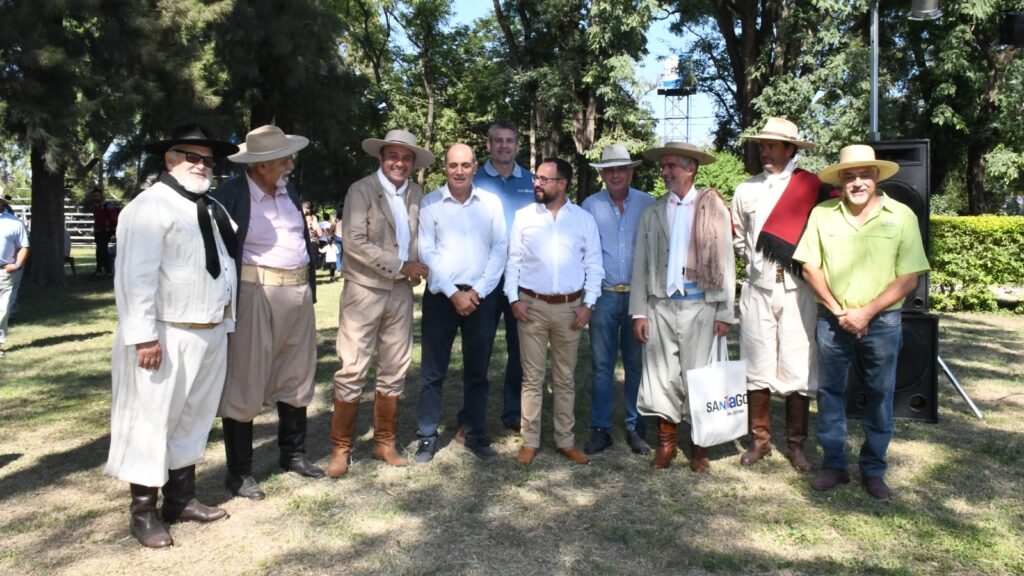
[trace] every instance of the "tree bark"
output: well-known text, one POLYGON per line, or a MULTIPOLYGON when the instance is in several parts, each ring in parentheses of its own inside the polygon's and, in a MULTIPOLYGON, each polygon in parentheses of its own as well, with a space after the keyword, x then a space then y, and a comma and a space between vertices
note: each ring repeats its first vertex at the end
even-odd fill
POLYGON ((47 164, 44 150, 38 143, 31 146, 30 158, 32 171, 32 213, 30 237, 30 250, 26 275, 29 282, 36 285, 65 286, 66 281, 64 270, 64 176, 66 168, 63 164, 55 169, 47 164))

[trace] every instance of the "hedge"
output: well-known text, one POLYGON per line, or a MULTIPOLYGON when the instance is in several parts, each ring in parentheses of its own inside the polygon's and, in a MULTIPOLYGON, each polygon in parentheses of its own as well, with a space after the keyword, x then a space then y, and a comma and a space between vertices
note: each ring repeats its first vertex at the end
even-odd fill
MULTIPOLYGON (((930 276, 930 308, 936 311, 959 311, 966 310, 989 311, 996 310, 998 306, 995 295, 990 288, 996 286, 1024 287, 1024 216, 930 216, 930 261, 932 269, 930 276)), ((1018 301, 1014 313, 1024 313, 1024 303, 1018 301)))

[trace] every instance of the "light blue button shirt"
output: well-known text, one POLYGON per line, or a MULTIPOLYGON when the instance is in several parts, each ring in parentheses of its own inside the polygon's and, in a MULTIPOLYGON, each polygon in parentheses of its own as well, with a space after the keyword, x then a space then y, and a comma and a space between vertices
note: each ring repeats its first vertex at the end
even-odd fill
POLYGON ((643 209, 656 201, 651 195, 630 187, 624 203, 624 209, 621 214, 611 198, 607 189, 603 189, 599 192, 588 197, 582 202, 582 207, 592 214, 597 224, 601 242, 603 263, 605 273, 603 285, 607 287, 621 284, 630 285, 635 245, 641 213, 643 209))
POLYGON ((25 225, 12 213, 5 210, 0 213, 0 266, 16 263, 16 259, 17 253, 21 248, 29 246, 29 240, 25 225))
POLYGON ((474 186, 496 195, 502 202, 507 230, 506 237, 510 234, 516 211, 534 202, 533 174, 515 163, 511 176, 507 179, 501 176, 488 160, 480 170, 478 170, 474 178, 474 186))

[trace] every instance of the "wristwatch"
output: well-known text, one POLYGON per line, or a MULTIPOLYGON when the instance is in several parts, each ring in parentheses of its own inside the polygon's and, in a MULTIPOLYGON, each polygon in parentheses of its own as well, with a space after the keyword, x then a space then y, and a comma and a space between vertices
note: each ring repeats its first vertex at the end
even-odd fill
POLYGON ((595 308, 595 304, 590 304, 584 303, 584 306, 590 310, 591 311, 593 311, 595 308))

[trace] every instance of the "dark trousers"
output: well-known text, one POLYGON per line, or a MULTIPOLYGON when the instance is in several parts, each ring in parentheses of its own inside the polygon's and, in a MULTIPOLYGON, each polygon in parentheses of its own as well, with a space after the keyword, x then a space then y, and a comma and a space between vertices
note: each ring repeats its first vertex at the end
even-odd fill
POLYGON ((466 425, 466 445, 471 448, 486 445, 485 423, 488 386, 487 374, 496 328, 496 315, 494 311, 498 300, 497 290, 484 298, 473 313, 464 317, 458 314, 450 300, 443 294, 433 294, 428 291, 424 293, 422 305, 421 389, 417 411, 418 438, 428 438, 436 436, 441 417, 442 389, 447 373, 453 345, 457 333, 461 330, 463 367, 463 407, 459 414, 459 421, 466 425))
POLYGON ((112 230, 100 230, 94 232, 96 264, 95 273, 113 273, 113 267, 111 261, 109 250, 109 243, 114 234, 112 230))
POLYGON ((518 323, 511 310, 511 305, 504 292, 504 276, 495 290, 497 301, 494 312, 496 323, 503 315, 504 319, 507 360, 503 390, 503 404, 502 421, 505 426, 511 426, 519 424, 521 420, 521 398, 523 374, 521 361, 518 328, 518 323))

